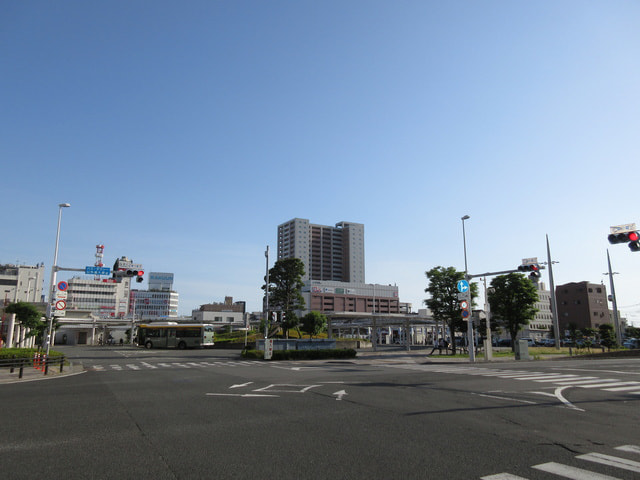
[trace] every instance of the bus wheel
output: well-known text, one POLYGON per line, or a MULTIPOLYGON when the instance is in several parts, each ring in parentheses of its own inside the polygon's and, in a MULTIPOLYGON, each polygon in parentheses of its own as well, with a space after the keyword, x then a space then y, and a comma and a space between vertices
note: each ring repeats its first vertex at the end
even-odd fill
POLYGON ((181 349, 185 349, 186 347, 186 343, 182 341, 178 344, 178 348, 181 349))
POLYGON ((152 347, 153 346, 151 341, 147 341, 145 344, 145 348, 147 349, 151 349, 152 347))

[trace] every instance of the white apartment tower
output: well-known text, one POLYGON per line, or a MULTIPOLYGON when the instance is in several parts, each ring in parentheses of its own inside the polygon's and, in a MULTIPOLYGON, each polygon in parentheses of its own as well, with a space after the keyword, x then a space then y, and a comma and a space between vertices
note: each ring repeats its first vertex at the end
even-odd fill
POLYGON ((306 282, 310 280, 331 281, 354 283, 365 283, 364 255, 364 224, 343 221, 336 224, 335 227, 313 224, 306 219, 295 218, 278 226, 278 260, 289 258, 298 258, 305 263, 305 275, 302 279, 306 282))

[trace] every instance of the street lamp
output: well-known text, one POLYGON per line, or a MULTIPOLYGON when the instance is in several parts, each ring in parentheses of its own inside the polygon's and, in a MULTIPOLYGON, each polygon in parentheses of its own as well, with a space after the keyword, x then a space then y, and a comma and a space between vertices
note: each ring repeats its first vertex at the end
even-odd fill
POLYGON ((611 263, 608 248, 607 251, 608 273, 603 274, 609 276, 611 292, 613 312, 614 322, 616 333, 616 339, 619 346, 622 342, 622 333, 620 328, 617 307, 617 301, 615 292, 613 275, 620 272, 612 272, 611 263))
MULTIPOLYGON (((468 320, 468 338, 469 358, 470 362, 474 362, 475 358, 473 330, 473 324, 472 315, 469 315, 468 320)), ((462 223, 463 235, 464 259, 465 267, 465 280, 468 280, 468 271, 467 258, 466 241, 465 224, 465 220, 467 220, 471 217, 468 215, 464 215, 461 219, 462 223)), ((471 299, 470 295, 468 299, 471 299)), ((471 306, 471 301, 469 303, 471 306)), ((456 339, 451 339, 454 341, 456 339)))
POLYGON ((52 340, 53 315, 54 311, 54 307, 53 303, 54 299, 54 289, 56 284, 57 270, 57 262, 60 232, 62 209, 72 206, 68 203, 62 203, 57 206, 59 206, 59 211, 57 225, 57 229, 54 256, 52 267, 48 301, 49 307, 49 320, 47 340, 47 348, 46 353, 48 358, 50 347, 52 340))

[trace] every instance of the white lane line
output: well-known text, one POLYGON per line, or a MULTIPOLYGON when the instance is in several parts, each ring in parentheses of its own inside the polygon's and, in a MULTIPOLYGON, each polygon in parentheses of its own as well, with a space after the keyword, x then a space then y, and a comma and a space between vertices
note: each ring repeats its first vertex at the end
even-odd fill
POLYGON ((615 467, 635 472, 640 474, 640 462, 633 461, 618 457, 596 453, 591 453, 578 456, 576 458, 593 462, 615 467))
POLYGON ((562 395, 562 391, 567 388, 571 387, 557 387, 553 394, 545 392, 532 392, 530 393, 554 397, 561 401, 566 407, 575 410, 583 412, 586 410, 577 407, 570 402, 562 395))
POLYGON ((527 480, 526 478, 515 475, 508 473, 500 473, 498 474, 497 474, 486 476, 481 477, 481 480, 527 480))
POLYGON ((538 376, 530 377, 515 377, 516 380, 529 380, 542 381, 547 380, 551 381, 562 380, 564 379, 567 380, 578 377, 574 375, 562 375, 546 374, 538 376))
POLYGON ((262 398, 271 397, 279 397, 279 395, 261 394, 238 394, 218 393, 208 393, 205 395, 210 396, 221 396, 242 397, 259 397, 257 398, 264 397, 262 398))
POLYGON ((541 464, 533 466, 532 468, 550 473, 574 480, 621 480, 619 478, 601 474, 582 469, 561 464, 554 462, 548 462, 550 463, 541 464))
POLYGON ((471 393, 474 395, 480 396, 482 397, 498 399, 502 400, 511 401, 529 404, 537 404, 537 402, 508 397, 478 393, 471 393))

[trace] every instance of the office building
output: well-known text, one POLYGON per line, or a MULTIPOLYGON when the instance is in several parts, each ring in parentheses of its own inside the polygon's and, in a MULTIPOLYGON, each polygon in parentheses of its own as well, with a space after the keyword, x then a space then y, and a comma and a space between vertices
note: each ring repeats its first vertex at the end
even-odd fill
POLYGON ((44 264, 41 263, 34 266, 5 264, 0 266, 0 285, 2 289, 1 293, 4 303, 27 302, 35 303, 43 301, 42 293, 44 281, 44 264))
POLYGON ((305 263, 305 274, 303 281, 315 280, 354 283, 365 283, 364 252, 364 225, 345 221, 337 223, 334 227, 322 225, 312 224, 306 219, 295 218, 278 226, 278 244, 277 259, 298 258, 305 263))
POLYGON ((607 301, 606 287, 601 284, 595 284, 584 281, 564 284, 556 287, 556 296, 559 320, 559 325, 560 333, 563 337, 569 329, 569 325, 573 324, 580 330, 587 328, 591 328, 598 329, 600 325, 612 323, 607 301))

